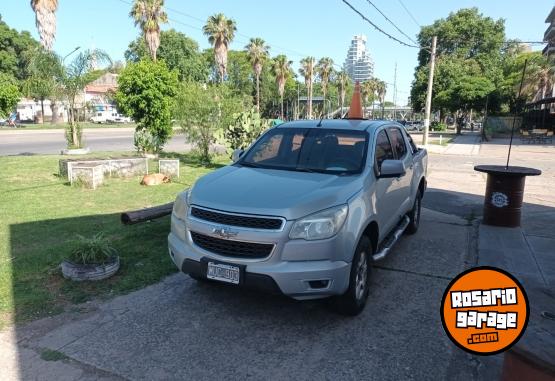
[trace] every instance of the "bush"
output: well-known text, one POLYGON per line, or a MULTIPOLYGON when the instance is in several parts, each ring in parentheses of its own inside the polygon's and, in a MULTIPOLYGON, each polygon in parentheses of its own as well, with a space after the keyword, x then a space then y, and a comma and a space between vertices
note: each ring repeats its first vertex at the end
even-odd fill
POLYGON ((18 102, 21 96, 16 83, 15 79, 14 79, 6 74, 0 73, 0 118, 7 118, 10 114, 15 109, 18 102))
POLYGON ((172 135, 171 113, 178 85, 177 73, 169 70, 163 61, 155 62, 148 60, 144 60, 137 63, 130 63, 121 73, 118 79, 118 88, 115 97, 118 106, 123 113, 132 117, 137 123, 137 132, 146 132, 150 137, 146 135, 134 140, 138 143, 144 142, 148 138, 147 144, 136 147, 140 151, 159 152, 172 135))
POLYGON ((71 252, 69 258, 72 262, 82 264, 102 264, 107 262, 117 255, 117 251, 103 235, 102 233, 98 233, 90 238, 78 235, 74 243, 74 248, 71 252))
POLYGON ((270 121, 266 119, 262 119, 257 111, 253 108, 251 110, 234 114, 232 123, 224 128, 217 130, 214 136, 218 143, 226 146, 227 151, 230 155, 235 149, 245 149, 261 135, 266 130, 270 127, 270 121))
POLYGON ((439 122, 437 121, 433 121, 430 126, 430 130, 435 131, 446 131, 447 129, 447 125, 444 123, 439 122))
POLYGON ((227 86, 221 84, 206 86, 195 83, 184 83, 177 97, 175 114, 181 126, 188 141, 192 143, 199 152, 201 161, 206 164, 211 162, 210 148, 212 144, 216 142, 215 134, 219 130, 230 124, 233 119, 233 115, 242 110, 245 104, 245 100, 233 94, 227 86))

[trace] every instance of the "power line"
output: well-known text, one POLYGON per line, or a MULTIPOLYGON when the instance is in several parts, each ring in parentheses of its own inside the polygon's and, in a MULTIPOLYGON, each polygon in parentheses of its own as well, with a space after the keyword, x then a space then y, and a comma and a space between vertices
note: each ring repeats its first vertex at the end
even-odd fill
POLYGON ((365 16, 358 10, 347 1, 346 0, 342 0, 343 4, 344 3, 356 13, 364 20, 372 26, 378 31, 386 36, 402 45, 409 47, 416 48, 420 49, 421 47, 416 45, 412 45, 400 40, 386 32, 375 24, 365 16))
POLYGON ((371 1, 369 0, 365 0, 380 13, 393 27, 403 35, 409 39, 409 40, 415 44, 419 44, 416 41, 404 32, 392 21, 371 1))
POLYGON ((420 24, 415 18, 405 5, 402 0, 398 0, 398 1, 403 8, 410 17, 419 28, 421 28, 421 26, 420 24))

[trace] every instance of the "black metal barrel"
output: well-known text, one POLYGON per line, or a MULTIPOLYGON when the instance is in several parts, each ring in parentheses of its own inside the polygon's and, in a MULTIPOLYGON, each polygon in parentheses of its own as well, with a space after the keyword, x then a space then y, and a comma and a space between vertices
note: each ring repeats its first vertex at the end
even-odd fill
POLYGON ((483 215, 483 223, 489 225, 507 227, 519 227, 521 223, 522 202, 524 193, 525 181, 526 176, 536 176, 541 174, 540 170, 532 168, 509 166, 509 167, 493 165, 482 165, 473 167, 477 171, 488 173, 484 204, 483 215))

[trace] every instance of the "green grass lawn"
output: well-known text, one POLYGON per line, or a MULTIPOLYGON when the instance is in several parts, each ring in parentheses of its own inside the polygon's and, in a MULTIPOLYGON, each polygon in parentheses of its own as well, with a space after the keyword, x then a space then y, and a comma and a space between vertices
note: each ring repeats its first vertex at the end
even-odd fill
MULTIPOLYGON (((193 155, 169 154, 164 156, 181 158, 180 178, 171 183, 153 187, 146 187, 139 184, 141 177, 106 179, 106 183, 94 191, 69 185, 66 180, 57 176, 59 155, 0 157, 0 328, 12 322, 23 322, 61 312, 68 306, 96 297, 102 298, 131 291, 156 282, 176 270, 168 255, 166 238, 170 228, 169 216, 149 222, 125 227, 119 221, 121 211, 137 209, 173 201, 177 193, 188 187, 200 176, 227 162, 225 157, 218 158, 212 167, 201 166, 193 155), (76 283, 64 279, 58 266, 69 253, 76 234, 90 236, 101 230, 111 241, 120 254, 121 269, 112 279, 98 282, 76 283)), ((108 153, 104 154, 94 153, 93 157, 108 157, 108 153)), ((157 168, 157 163, 153 162, 148 168, 157 168)), ((121 157, 122 153, 112 154, 121 157)))

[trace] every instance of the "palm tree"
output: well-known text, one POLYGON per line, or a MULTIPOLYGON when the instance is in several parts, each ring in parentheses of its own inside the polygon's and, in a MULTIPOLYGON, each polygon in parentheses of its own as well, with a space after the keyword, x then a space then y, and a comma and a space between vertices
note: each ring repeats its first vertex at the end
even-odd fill
MULTIPOLYGON (((361 94, 363 101, 363 109, 366 110, 368 104, 369 98, 371 98, 373 103, 374 97, 374 84, 372 80, 372 79, 366 81, 361 84, 361 94)), ((365 114, 365 112, 362 113, 365 114)))
POLYGON ((339 92, 340 105, 341 111, 340 110, 341 115, 342 115, 345 99, 346 94, 347 86, 350 80, 350 78, 348 74, 344 69, 337 74, 336 79, 339 92))
POLYGON ((245 46, 249 59, 252 65, 256 80, 256 102, 257 112, 260 112, 260 85, 259 87, 260 75, 262 70, 263 64, 266 60, 268 56, 270 47, 266 45, 264 40, 261 38, 251 38, 249 44, 245 46))
POLYGON ((237 28, 234 20, 226 18, 226 16, 221 13, 209 17, 206 24, 203 28, 203 32, 208 38, 209 43, 213 45, 214 49, 214 54, 221 83, 224 79, 227 71, 227 57, 229 45, 233 39, 237 28))
POLYGON ((292 61, 288 60, 285 55, 278 55, 274 60, 272 69, 276 79, 278 90, 281 100, 281 119, 284 119, 284 98, 285 84, 287 80, 291 74, 291 69, 292 61))
POLYGON ((301 68, 300 66, 299 73, 305 78, 305 84, 307 87, 307 119, 312 119, 312 92, 313 80, 315 64, 315 58, 310 56, 309 57, 303 58, 300 62, 301 68))
POLYGON ((323 93, 324 105, 323 109, 325 114, 325 107, 327 88, 329 82, 330 76, 333 71, 333 67, 334 61, 329 57, 322 57, 318 62, 316 66, 316 71, 321 82, 322 91, 323 93))
POLYGON ((160 44, 160 23, 168 23, 167 13, 163 10, 164 0, 136 0, 133 4, 130 16, 134 19, 135 25, 140 27, 143 32, 146 43, 153 61, 156 61, 156 56, 158 48, 160 44))
POLYGON ((41 45, 47 50, 51 51, 54 43, 56 31, 56 17, 55 13, 58 6, 58 0, 31 0, 31 6, 35 13, 36 17, 36 26, 40 35, 41 45))
POLYGON ((387 87, 385 82, 381 80, 377 79, 376 80, 376 86, 375 88, 376 94, 381 104, 382 110, 382 120, 384 117, 384 103, 386 91, 387 87))
POLYGON ((68 141, 68 145, 77 148, 81 148, 81 142, 80 129, 77 122, 76 113, 78 112, 76 105, 78 96, 82 93, 85 86, 97 79, 105 73, 105 70, 97 70, 96 65, 105 63, 111 66, 111 59, 104 51, 96 49, 94 50, 87 50, 79 53, 67 67, 63 68, 60 80, 63 94, 67 98, 69 105, 69 126, 67 135, 68 141))

